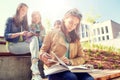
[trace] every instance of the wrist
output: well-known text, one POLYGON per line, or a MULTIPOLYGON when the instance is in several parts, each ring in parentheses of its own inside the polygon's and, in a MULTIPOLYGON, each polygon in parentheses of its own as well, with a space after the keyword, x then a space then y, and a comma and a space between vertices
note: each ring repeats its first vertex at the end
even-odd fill
POLYGON ((69 66, 73 65, 72 64, 71 60, 70 62, 69 60, 69 66))
POLYGON ((39 55, 39 59, 43 61, 43 54, 41 52, 39 55))
POLYGON ((19 31, 18 36, 21 36, 21 32, 20 33, 19 31))

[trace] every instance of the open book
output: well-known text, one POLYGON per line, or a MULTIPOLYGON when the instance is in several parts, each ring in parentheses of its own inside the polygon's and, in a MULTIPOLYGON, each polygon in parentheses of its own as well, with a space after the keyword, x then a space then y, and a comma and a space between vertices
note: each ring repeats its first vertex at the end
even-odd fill
POLYGON ((83 64, 85 65, 72 66, 68 66, 69 70, 73 72, 92 72, 94 70, 93 65, 87 64, 83 64))
MULTIPOLYGON (((93 68, 93 66, 91 65, 86 64, 86 65, 70 66, 67 65, 58 57, 57 56, 53 51, 52 53, 55 57, 57 59, 56 64, 53 65, 47 69, 44 70, 45 75, 49 75, 59 73, 65 71, 69 71, 67 70, 74 72, 92 72, 93 68)), ((56 61, 50 60, 54 62, 56 61)))

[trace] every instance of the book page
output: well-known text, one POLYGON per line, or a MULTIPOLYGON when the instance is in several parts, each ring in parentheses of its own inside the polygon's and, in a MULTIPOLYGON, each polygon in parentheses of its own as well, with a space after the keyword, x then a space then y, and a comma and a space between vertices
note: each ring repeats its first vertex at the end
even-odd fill
POLYGON ((52 53, 61 65, 65 66, 64 67, 68 68, 68 66, 56 55, 53 51, 52 53))
POLYGON ((82 65, 77 65, 79 66, 68 66, 68 67, 70 70, 75 69, 80 69, 84 70, 88 69, 88 68, 82 65))
POLYGON ((87 64, 75 66, 69 66, 64 63, 53 51, 52 53, 58 61, 60 64, 61 65, 66 68, 66 69, 71 71, 74 72, 92 72, 93 68, 94 70, 93 65, 87 64))
POLYGON ((69 69, 73 72, 93 72, 94 68, 93 69, 93 65, 87 64, 83 64, 85 65, 72 66, 68 66, 69 69))

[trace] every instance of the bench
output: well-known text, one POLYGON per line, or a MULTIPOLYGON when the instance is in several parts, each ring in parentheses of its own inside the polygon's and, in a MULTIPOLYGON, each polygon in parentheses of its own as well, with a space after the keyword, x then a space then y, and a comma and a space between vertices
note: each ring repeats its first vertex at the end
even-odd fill
MULTIPOLYGON (((30 68, 31 64, 31 58, 30 53, 21 55, 15 55, 8 52, 4 53, 1 53, 0 51, 0 80, 31 80, 31 76, 32 76, 30 68)), ((38 64, 40 72, 42 73, 43 68, 41 63, 39 60, 39 64, 38 64)), ((44 74, 40 75, 43 77, 44 77, 44 74)))
POLYGON ((30 67, 31 63, 31 59, 29 54, 25 55, 14 55, 8 52, 4 53, 1 53, 0 51, 0 80, 30 80, 31 78, 31 72, 30 67))
MULTIPOLYGON (((0 37, 0 80, 31 80, 32 74, 30 69, 31 63, 31 54, 29 53, 25 54, 21 54, 17 55, 11 53, 7 50, 6 49, 6 45, 5 47, 6 42, 0 37)), ((39 62, 39 68, 40 70, 43 69, 41 66, 40 60, 39 62)))
POLYGON ((96 72, 90 73, 95 79, 96 80, 120 80, 120 70, 99 70, 96 72))

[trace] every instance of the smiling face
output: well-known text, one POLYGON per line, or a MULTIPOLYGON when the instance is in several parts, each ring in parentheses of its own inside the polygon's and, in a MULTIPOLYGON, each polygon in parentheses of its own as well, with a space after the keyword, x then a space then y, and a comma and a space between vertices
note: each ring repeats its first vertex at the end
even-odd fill
POLYGON ((24 19, 23 18, 27 13, 28 7, 24 6, 22 6, 19 11, 19 12, 20 19, 24 19))
POLYGON ((41 22, 41 17, 39 12, 33 12, 32 15, 32 23, 33 23, 37 24, 41 22))
POLYGON ((80 22, 79 18, 78 18, 74 16, 71 15, 69 16, 68 17, 64 19, 64 23, 67 31, 68 33, 76 29, 76 28, 79 24, 80 22))

